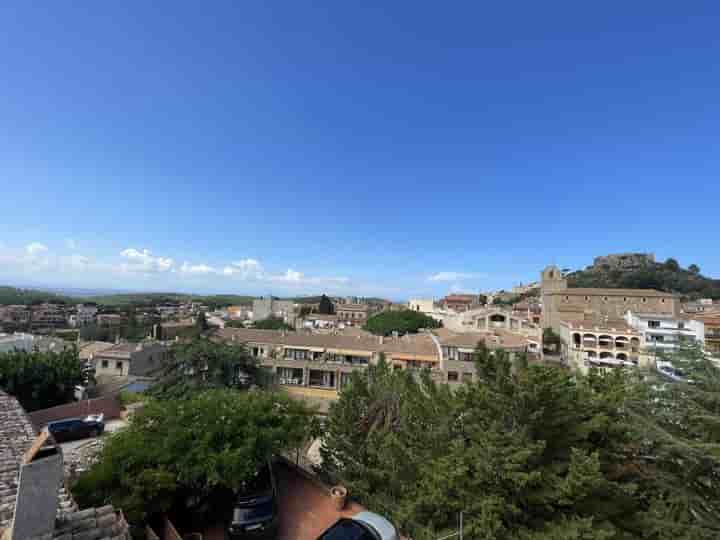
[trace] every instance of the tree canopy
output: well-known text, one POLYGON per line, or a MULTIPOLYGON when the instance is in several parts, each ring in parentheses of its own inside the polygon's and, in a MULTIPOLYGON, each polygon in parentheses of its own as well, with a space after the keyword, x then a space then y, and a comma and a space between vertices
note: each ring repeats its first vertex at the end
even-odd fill
POLYGON ((374 334, 387 336, 395 332, 401 334, 416 333, 422 328, 438 328, 442 324, 431 317, 419 312, 411 310, 402 310, 400 311, 385 311, 370 317, 367 321, 364 328, 368 331, 374 334))
MULTIPOLYGON (((476 353, 477 379, 454 392, 424 376, 419 379, 381 363, 353 376, 330 411, 322 452, 324 474, 341 483, 370 508, 389 516, 415 540, 437 538, 456 530, 458 515, 463 512, 465 537, 504 540, 669 538, 716 538, 720 529, 717 436, 719 394, 716 387, 696 383, 679 386, 648 382, 652 377, 617 370, 606 374, 593 370, 586 377, 552 366, 512 362, 504 351, 491 352, 481 346, 476 353)), ((702 370, 718 370, 703 364, 702 370)))
POLYGON ((321 297, 319 302, 318 313, 323 314, 331 315, 335 313, 334 305, 330 299, 324 294, 321 297))
POLYGON ((270 330, 283 330, 294 331, 295 329, 289 325, 280 317, 271 316, 263 320, 258 321, 254 323, 255 328, 259 329, 270 330))
POLYGON ((53 352, 31 352, 17 351, 0 353, 0 388, 17 398, 25 410, 30 411, 47 408, 66 403, 74 400, 74 387, 81 384, 83 380, 82 367, 77 351, 74 347, 65 351, 53 352))
POLYGON ((253 384, 264 386, 270 381, 270 375, 266 371, 242 344, 219 343, 203 337, 197 337, 191 341, 174 344, 166 361, 161 380, 149 391, 157 398, 183 398, 212 388, 232 388, 247 387, 253 384))
POLYGON ((183 505, 190 499, 197 508, 217 490, 235 490, 251 477, 265 461, 275 454, 296 447, 306 439, 311 417, 303 405, 282 395, 264 392, 245 392, 217 389, 200 393, 187 400, 150 400, 126 429, 109 438, 99 461, 73 485, 73 494, 82 507, 109 504, 122 508, 131 523, 138 527, 155 514, 165 512, 174 505, 183 505))

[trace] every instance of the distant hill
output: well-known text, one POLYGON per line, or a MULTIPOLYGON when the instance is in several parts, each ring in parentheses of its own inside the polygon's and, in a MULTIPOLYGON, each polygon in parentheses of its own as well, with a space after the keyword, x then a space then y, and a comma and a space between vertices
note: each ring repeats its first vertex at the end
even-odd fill
POLYGON ((601 264, 596 264, 580 271, 565 274, 570 287, 634 288, 658 289, 662 291, 676 293, 689 299, 706 298, 720 299, 720 280, 703 276, 700 272, 700 268, 695 265, 691 265, 687 268, 682 268, 675 259, 671 258, 661 263, 649 261, 631 268, 619 268, 601 264))
POLYGON ((41 290, 0 286, 0 305, 24 305, 37 304, 45 302, 54 303, 74 304, 86 302, 92 302, 102 306, 117 307, 135 306, 139 307, 165 303, 179 303, 191 301, 203 303, 212 308, 234 305, 251 305, 255 296, 225 294, 211 295, 198 295, 174 293, 126 293, 80 296, 73 295, 69 296, 41 290))
POLYGON ((77 301, 69 297, 51 292, 32 289, 27 289, 3 286, 0 286, 0 305, 25 305, 38 304, 46 302, 53 303, 72 303, 77 301))

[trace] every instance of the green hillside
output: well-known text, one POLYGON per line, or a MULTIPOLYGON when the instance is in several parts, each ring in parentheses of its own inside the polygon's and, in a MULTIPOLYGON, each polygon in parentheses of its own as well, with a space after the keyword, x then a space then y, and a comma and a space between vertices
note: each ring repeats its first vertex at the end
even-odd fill
POLYGON ((704 298, 720 299, 720 280, 702 276, 699 266, 691 264, 688 268, 682 268, 675 259, 671 258, 662 263, 648 263, 632 270, 622 270, 618 269, 589 267, 584 270, 573 272, 566 275, 569 287, 640 288, 646 288, 676 293, 689 299, 704 298))
POLYGON ((53 303, 66 303, 71 304, 77 301, 69 297, 60 295, 50 292, 42 291, 31 289, 22 289, 4 286, 0 286, 0 305, 27 305, 38 304, 46 302, 53 303))

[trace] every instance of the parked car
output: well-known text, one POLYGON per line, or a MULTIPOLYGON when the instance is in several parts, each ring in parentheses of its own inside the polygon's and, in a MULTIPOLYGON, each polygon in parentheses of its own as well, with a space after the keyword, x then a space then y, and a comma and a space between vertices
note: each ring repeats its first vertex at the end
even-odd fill
POLYGON ((103 433, 105 428, 104 419, 104 415, 91 415, 85 418, 70 418, 58 421, 50 422, 47 427, 48 430, 58 444, 59 443, 91 437, 96 437, 103 433))
POLYGON ((349 518, 341 518, 321 535, 318 540, 398 540, 399 537, 396 529, 387 519, 377 514, 367 511, 363 511, 349 518))
POLYGON ((231 518, 228 528, 228 532, 231 538, 275 538, 278 528, 278 491, 272 463, 269 461, 258 470, 254 477, 250 480, 235 493, 231 518))

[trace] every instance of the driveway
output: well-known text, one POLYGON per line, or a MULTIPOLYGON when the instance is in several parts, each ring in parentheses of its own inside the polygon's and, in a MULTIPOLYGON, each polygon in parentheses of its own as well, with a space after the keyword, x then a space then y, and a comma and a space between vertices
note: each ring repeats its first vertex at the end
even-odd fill
MULTIPOLYGON (((95 439, 89 438, 79 440, 66 442, 59 445, 62 449, 63 453, 66 457, 75 452, 77 449, 82 447, 93 441, 95 439)), ((105 433, 112 433, 121 429, 127 426, 127 421, 119 419, 115 420, 110 420, 105 423, 105 433)))

